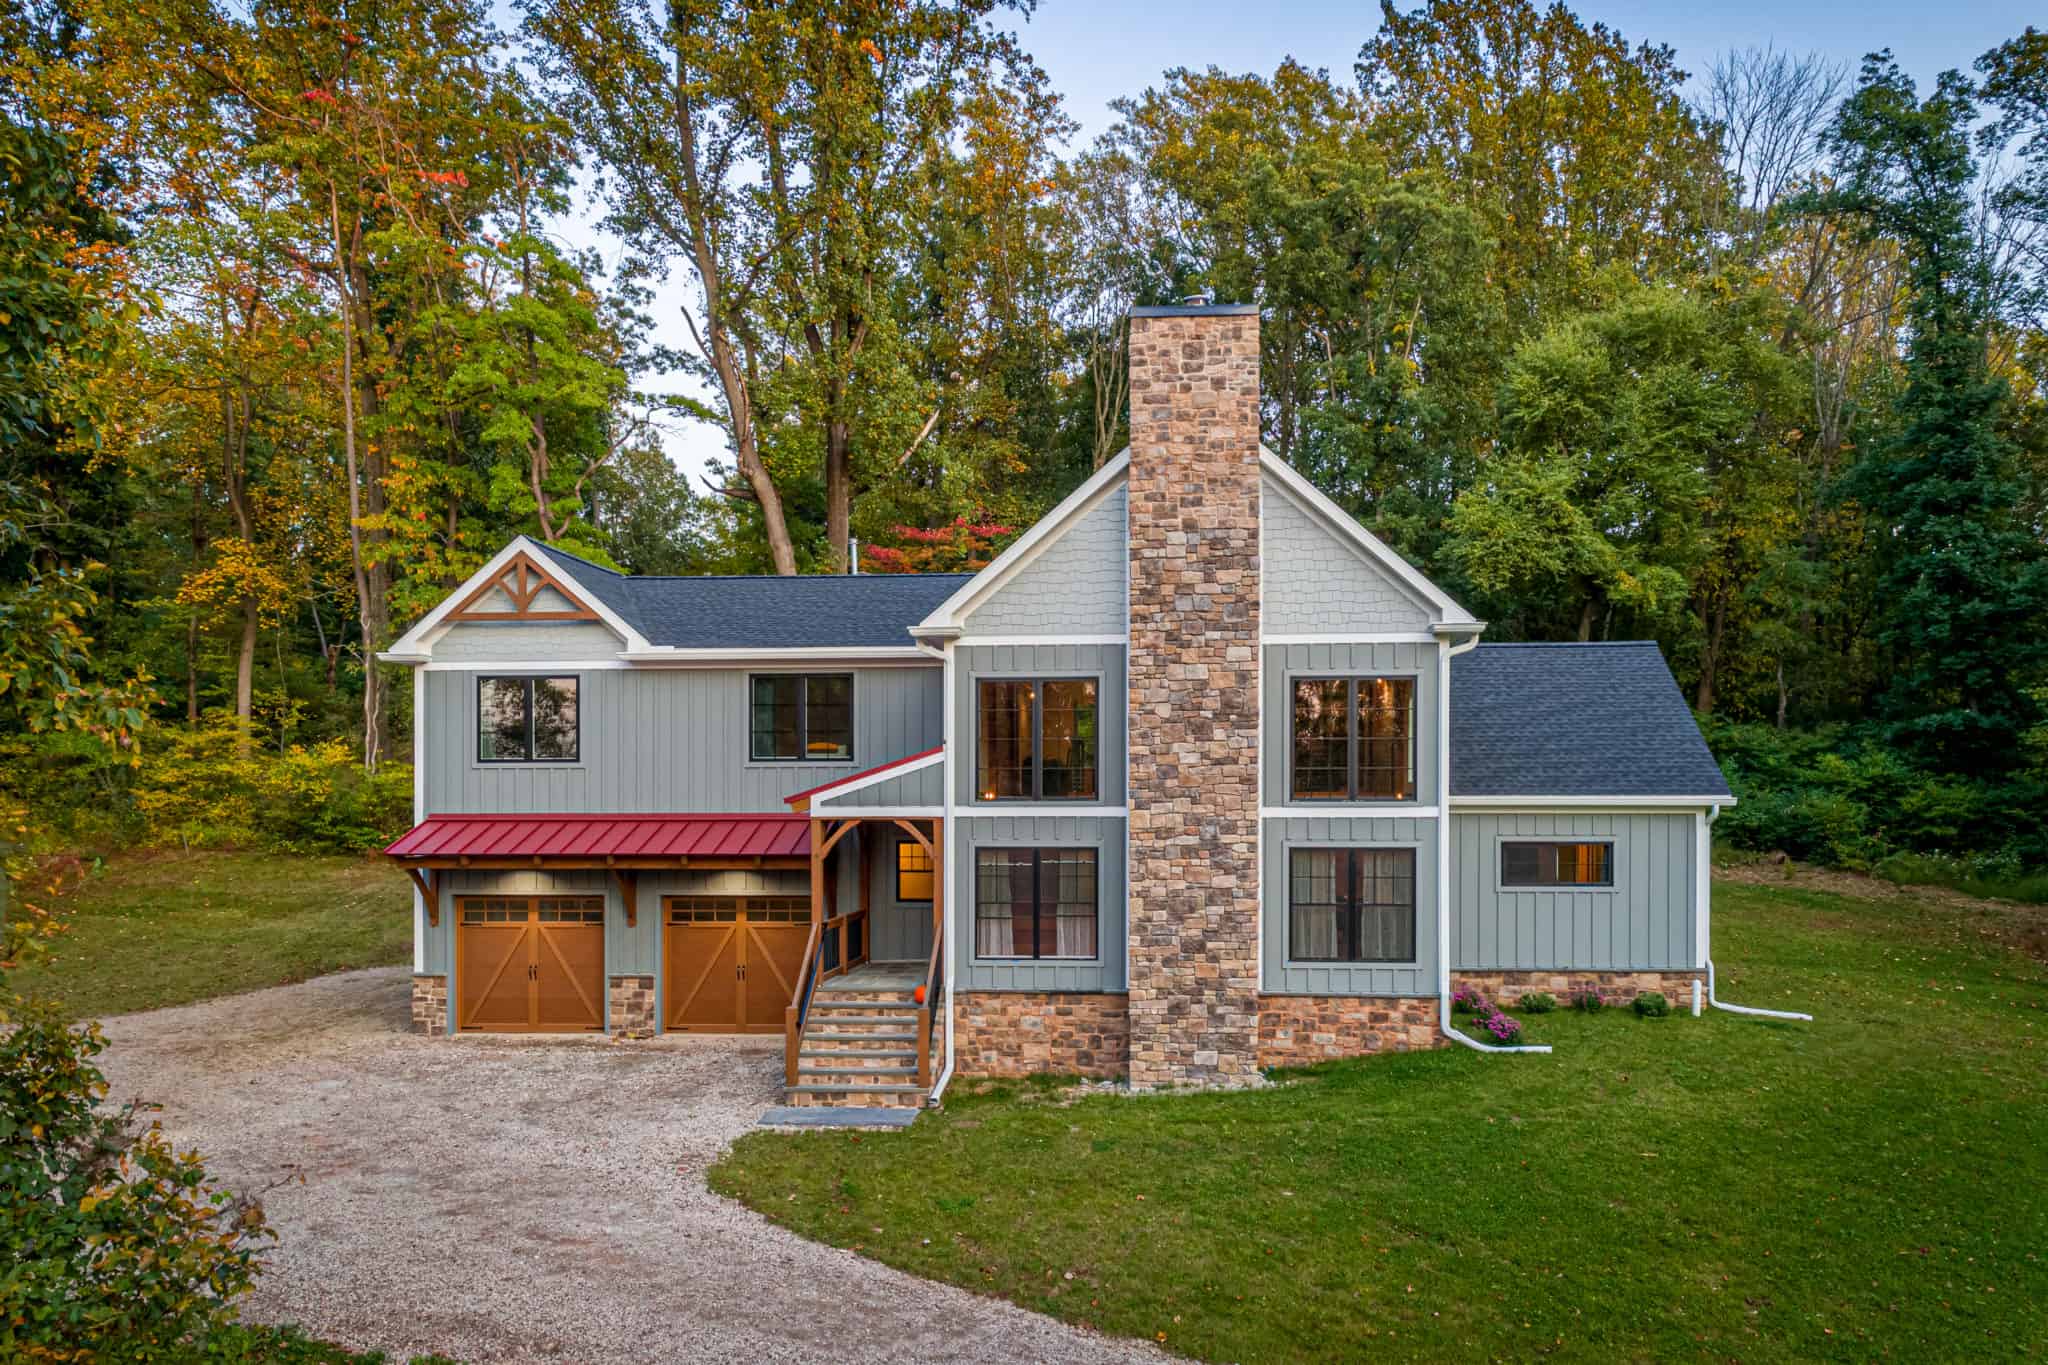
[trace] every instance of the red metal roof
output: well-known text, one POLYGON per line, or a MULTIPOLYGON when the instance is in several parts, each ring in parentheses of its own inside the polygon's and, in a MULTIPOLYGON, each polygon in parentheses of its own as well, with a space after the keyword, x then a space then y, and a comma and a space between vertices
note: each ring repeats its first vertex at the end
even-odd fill
POLYGON ((545 857, 803 857, 810 851, 809 822, 805 816, 787 813, 746 814, 654 814, 432 815, 385 849, 385 854, 400 859, 545 857))
POLYGON ((942 753, 944 745, 933 748, 834 779, 784 798, 788 804, 905 766, 942 753))

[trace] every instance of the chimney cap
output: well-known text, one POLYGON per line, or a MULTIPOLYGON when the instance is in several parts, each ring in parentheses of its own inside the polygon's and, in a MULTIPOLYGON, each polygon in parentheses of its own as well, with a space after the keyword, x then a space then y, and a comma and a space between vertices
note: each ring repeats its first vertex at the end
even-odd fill
POLYGON ((1192 302, 1183 304, 1150 306, 1136 306, 1129 311, 1132 318, 1210 316, 1256 316, 1259 310, 1256 304, 1219 304, 1207 302, 1192 302))

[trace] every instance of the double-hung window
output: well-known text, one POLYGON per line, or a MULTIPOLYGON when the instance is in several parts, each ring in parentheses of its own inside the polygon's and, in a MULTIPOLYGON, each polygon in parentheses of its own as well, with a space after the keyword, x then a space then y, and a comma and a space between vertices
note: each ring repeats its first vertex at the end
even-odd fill
POLYGON ((579 678, 571 677, 486 676, 478 679, 478 761, 483 763, 576 762, 579 756, 579 678))
POLYGON ((1500 845, 1500 883, 1503 888, 1533 888, 1572 887, 1605 888, 1614 886, 1613 849, 1612 841, 1502 841, 1500 845))
POLYGON ((841 762, 853 758, 853 679, 851 674, 763 674, 750 677, 750 756, 755 762, 841 762))
POLYGON ((1092 799, 1098 795, 1098 730, 1097 681, 1090 679, 983 680, 979 683, 977 699, 977 792, 981 801, 1092 799))
POLYGON ((1289 868, 1289 960, 1296 962, 1364 963, 1416 961, 1416 854, 1414 849, 1298 849, 1291 850, 1289 868))
POLYGON ((1293 688, 1291 796, 1296 800, 1363 801, 1409 801, 1416 797, 1414 702, 1415 680, 1411 677, 1365 677, 1296 678, 1293 688))
POLYGON ((983 848, 976 851, 975 954, 981 958, 1048 959, 1095 959, 1098 955, 1098 851, 1092 848, 983 848))

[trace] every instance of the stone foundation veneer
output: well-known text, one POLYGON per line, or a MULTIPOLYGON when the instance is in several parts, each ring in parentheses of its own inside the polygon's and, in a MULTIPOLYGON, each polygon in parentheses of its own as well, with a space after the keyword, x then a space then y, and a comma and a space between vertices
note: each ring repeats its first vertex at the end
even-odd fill
POLYGON ((622 975, 609 977, 608 1031, 614 1034, 653 1034, 655 1022, 655 981, 652 975, 622 975))
POLYGON ((1675 1009, 1690 1008, 1692 982, 1704 982, 1703 970, 1631 971, 1570 970, 1452 972, 1452 990, 1469 985, 1479 990, 1490 1002, 1512 1009, 1524 993, 1542 992, 1555 996, 1560 1007, 1568 1006, 1571 994, 1584 989, 1596 990, 1605 1005, 1626 1005, 1643 992, 1662 992, 1675 1009))
POLYGON ((1260 1000, 1258 1064, 1262 1067, 1306 1065, 1326 1060, 1385 1052, 1421 1051, 1450 1044, 1440 1031, 1436 997, 1408 998, 1267 995, 1260 1000))
POLYGON ((413 1032, 428 1035, 440 1035, 447 1031, 448 1010, 447 977, 438 975, 415 975, 412 979, 411 1008, 411 1026, 413 1032))
MULTIPOLYGON (((1119 993, 957 993, 953 1001, 957 1030, 955 1067, 962 1076, 1015 1077, 1033 1074, 1069 1074, 1101 1079, 1125 1076, 1129 1066, 1130 1023, 1127 998, 1119 993)), ((941 1032, 934 1047, 943 1044, 941 1032)))
POLYGON ((1128 950, 1130 1077, 1133 1087, 1246 1083, 1257 1076, 1258 992, 1259 713, 1257 690, 1260 584, 1259 318, 1254 307, 1134 311, 1129 344, 1130 446, 1127 494, 1129 572, 1128 729, 1128 950))

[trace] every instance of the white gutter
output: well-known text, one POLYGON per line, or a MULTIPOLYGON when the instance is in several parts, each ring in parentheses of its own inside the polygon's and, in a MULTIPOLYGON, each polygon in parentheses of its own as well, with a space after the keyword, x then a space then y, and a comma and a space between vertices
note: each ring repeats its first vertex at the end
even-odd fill
MULTIPOLYGON (((951 852, 956 838, 955 811, 955 671, 954 640, 948 639, 943 643, 942 768, 944 787, 940 809, 943 813, 937 872, 944 890, 958 889, 951 852)), ((942 1009, 946 1027, 943 1067, 926 1100, 927 1105, 938 1105, 955 1069, 955 1050, 954 984, 956 973, 947 959, 953 955, 950 922, 958 917, 957 895, 944 895, 945 914, 940 929, 941 962, 945 972, 942 1009)))
POLYGON ((1437 903, 1438 907, 1437 951, 1439 967, 1439 1027, 1446 1037, 1470 1049, 1487 1053, 1551 1053, 1550 1045, 1526 1045, 1503 1046, 1483 1044, 1454 1029, 1451 1024, 1450 865, 1450 692, 1449 659, 1474 647, 1480 639, 1476 628, 1470 639, 1453 647, 1447 638, 1439 637, 1439 779, 1445 797, 1439 818, 1437 903))

